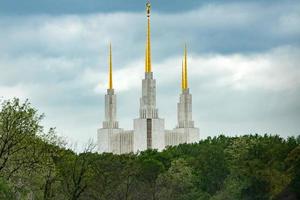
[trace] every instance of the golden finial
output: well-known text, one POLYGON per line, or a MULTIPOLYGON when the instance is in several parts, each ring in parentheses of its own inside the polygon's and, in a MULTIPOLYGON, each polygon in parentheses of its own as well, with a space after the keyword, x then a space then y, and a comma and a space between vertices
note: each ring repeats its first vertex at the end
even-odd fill
POLYGON ((182 78, 181 82, 182 90, 186 89, 185 88, 185 85, 184 76, 185 78, 184 73, 184 64, 182 59, 182 77, 180 78, 182 78))
POLYGON ((145 48, 145 72, 149 71, 148 70, 147 63, 148 63, 147 50, 147 43, 146 41, 145 48))
POLYGON ((147 72, 151 72, 151 50, 150 33, 150 15, 151 5, 149 1, 148 0, 146 4, 147 18, 147 33, 146 48, 145 65, 145 71, 147 72))
POLYGON ((113 85, 112 74, 112 51, 111 44, 110 42, 109 49, 109 89, 113 89, 113 85))
POLYGON ((186 45, 185 43, 184 54, 184 62, 183 67, 184 65, 184 89, 187 89, 188 88, 188 84, 187 69, 187 50, 186 45))

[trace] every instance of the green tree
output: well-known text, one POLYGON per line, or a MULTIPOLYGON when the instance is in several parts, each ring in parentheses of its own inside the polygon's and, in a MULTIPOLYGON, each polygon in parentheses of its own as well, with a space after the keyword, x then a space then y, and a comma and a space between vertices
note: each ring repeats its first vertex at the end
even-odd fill
POLYGON ((223 146, 219 140, 215 138, 211 141, 208 141, 202 144, 200 149, 199 154, 195 159, 194 163, 195 165, 195 171, 197 180, 196 181, 199 189, 212 195, 213 195, 223 187, 223 183, 229 172, 223 146))
POLYGON ((291 188, 292 192, 294 192, 299 199, 300 197, 300 189, 299 191, 300 185, 300 145, 299 145, 296 147, 290 152, 285 161, 287 165, 289 174, 292 178, 291 182, 289 187, 291 188))
POLYGON ((158 193, 157 195, 158 199, 163 200, 170 200, 168 199, 177 200, 187 200, 194 199, 198 196, 195 193, 196 188, 194 187, 193 180, 194 179, 192 169, 184 159, 180 158, 179 159, 172 161, 171 166, 165 173, 161 174, 160 175, 157 181, 158 193))
POLYGON ((138 177, 139 182, 140 180, 139 188, 141 192, 142 193, 138 194, 138 199, 150 199, 155 200, 156 198, 157 188, 157 184, 156 186, 158 176, 165 170, 164 165, 159 161, 151 158, 143 157, 138 163, 139 168, 138 177))
POLYGON ((42 132, 42 128, 39 124, 43 116, 37 114, 37 110, 31 107, 29 102, 21 103, 18 99, 14 99, 11 101, 5 101, 2 106, 0 113, 0 175, 4 176, 8 179, 16 173, 21 169, 30 169, 36 163, 36 159, 38 156, 34 140, 35 136, 42 132))
POLYGON ((13 192, 11 187, 9 185, 4 179, 0 178, 0 199, 12 200, 15 199, 15 196, 13 192))
POLYGON ((59 173, 60 183, 62 190, 66 195, 65 199, 74 200, 81 199, 89 185, 90 181, 89 182, 90 166, 92 154, 88 152, 81 153, 78 155, 70 150, 62 150, 60 155, 55 159, 55 165, 58 172, 59 173))

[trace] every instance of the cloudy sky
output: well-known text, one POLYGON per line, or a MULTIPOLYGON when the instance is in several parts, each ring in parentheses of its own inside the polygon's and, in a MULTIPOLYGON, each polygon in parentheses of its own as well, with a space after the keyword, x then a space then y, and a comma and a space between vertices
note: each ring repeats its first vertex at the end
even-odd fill
MULTIPOLYGON (((278 1, 256 0, 240 1, 228 0, 224 1, 176 0, 152 0, 152 42, 153 70, 157 83, 157 101, 160 117, 166 119, 166 128, 170 129, 176 126, 176 106, 180 90, 180 71, 184 42, 188 47, 189 83, 193 98, 193 115, 196 125, 200 128, 201 138, 220 134, 233 135, 256 133, 262 134, 267 133, 285 136, 300 135, 300 1, 278 1)), ((107 86, 108 44, 112 42, 113 52, 114 84, 118 97, 118 115, 120 126, 126 129, 132 129, 133 119, 138 117, 139 99, 141 92, 141 81, 143 77, 146 22, 145 11, 145 0, 87 0, 26 0, 0 0, 0 96, 2 100, 17 97, 24 99, 28 98, 46 117, 43 123, 46 127, 57 127, 57 132, 73 143, 84 144, 90 139, 96 139, 96 131, 101 125, 104 115, 104 96, 107 86)))

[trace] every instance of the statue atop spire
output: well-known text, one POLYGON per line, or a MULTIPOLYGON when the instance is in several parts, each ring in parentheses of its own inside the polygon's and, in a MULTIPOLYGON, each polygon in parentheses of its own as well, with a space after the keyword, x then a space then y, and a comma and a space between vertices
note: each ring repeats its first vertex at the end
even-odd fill
POLYGON ((150 15, 151 7, 150 1, 148 0, 146 4, 147 17, 151 16, 150 15))
POLYGON ((151 72, 151 49, 150 32, 150 17, 151 5, 149 1, 148 0, 146 4, 147 20, 147 34, 146 45, 146 49, 145 66, 145 72, 151 72))
POLYGON ((109 49, 109 89, 113 89, 113 85, 112 74, 112 51, 111 44, 110 42, 109 49))

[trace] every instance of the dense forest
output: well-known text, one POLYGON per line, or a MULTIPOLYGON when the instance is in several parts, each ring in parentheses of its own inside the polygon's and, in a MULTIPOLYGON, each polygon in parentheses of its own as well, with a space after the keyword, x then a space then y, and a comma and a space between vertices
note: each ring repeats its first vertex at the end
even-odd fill
POLYGON ((42 116, 28 101, 22 102, 16 98, 2 103, 0 114, 0 199, 13 199, 74 200, 78 199, 93 200, 147 200, 167 200, 229 200, 300 199, 300 137, 291 137, 284 139, 276 135, 248 135, 237 137, 220 136, 206 139, 194 144, 184 144, 168 148, 161 153, 154 150, 149 150, 135 154, 115 155, 107 153, 101 154, 95 153, 92 144, 88 145, 84 151, 80 153, 72 151, 63 140, 56 136, 55 129, 45 130, 41 125, 42 116))

